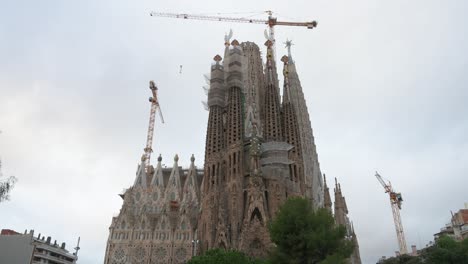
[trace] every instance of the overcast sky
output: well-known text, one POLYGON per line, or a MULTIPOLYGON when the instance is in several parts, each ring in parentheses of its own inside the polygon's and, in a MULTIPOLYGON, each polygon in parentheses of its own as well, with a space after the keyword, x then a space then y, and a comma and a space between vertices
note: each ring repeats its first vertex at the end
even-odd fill
POLYGON ((120 209, 122 201, 118 194, 133 183, 137 165, 144 148, 150 107, 148 81, 154 79, 159 87, 161 105, 166 124, 156 123, 154 151, 163 155, 163 163, 172 167, 174 154, 179 153, 181 165, 188 166, 191 153, 195 154, 197 165, 202 168, 207 116, 201 102, 205 97, 202 87, 214 55, 224 53, 223 36, 232 27, 236 40, 257 42, 264 51, 264 26, 149 17, 150 10, 200 14, 235 13, 230 16, 247 16, 239 12, 276 11, 279 19, 299 21, 318 20, 317 29, 276 27, 278 57, 286 52, 281 43, 288 38, 295 42, 292 50, 307 101, 322 170, 332 183, 334 176, 339 178, 358 237, 363 263, 375 263, 381 255, 392 255, 398 246, 388 197, 374 176, 375 170, 391 181, 396 190, 402 192, 404 202, 401 214, 408 245, 424 246, 449 220, 451 210, 458 210, 467 202, 468 140, 468 56, 467 1, 396 0, 392 1, 357 0, 249 1, 165 1, 39 1, 5 0, 0 7, 0 149, 4 176, 14 175, 19 179, 9 202, 0 203, 0 227, 17 230, 32 229, 72 248, 81 235, 80 264, 102 263, 111 219, 120 209), (184 65, 180 75, 179 65, 184 65))

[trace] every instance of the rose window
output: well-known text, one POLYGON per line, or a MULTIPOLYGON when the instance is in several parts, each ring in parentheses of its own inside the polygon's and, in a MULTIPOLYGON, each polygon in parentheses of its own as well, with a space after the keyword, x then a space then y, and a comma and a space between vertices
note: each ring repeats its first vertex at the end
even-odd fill
POLYGON ((180 248, 176 250, 176 254, 175 254, 178 261, 184 261, 186 258, 187 253, 185 248, 180 248))
POLYGON ((134 257, 136 261, 141 262, 145 259, 145 257, 146 253, 144 248, 140 247, 136 248, 136 249, 134 253, 134 257))
POLYGON ((118 248, 114 253, 114 259, 118 260, 122 260, 125 256, 125 253, 123 249, 122 248, 118 248))
POLYGON ((155 249, 153 253, 154 256, 158 259, 163 259, 165 258, 167 254, 167 250, 165 248, 161 247, 160 247, 156 249, 155 249))

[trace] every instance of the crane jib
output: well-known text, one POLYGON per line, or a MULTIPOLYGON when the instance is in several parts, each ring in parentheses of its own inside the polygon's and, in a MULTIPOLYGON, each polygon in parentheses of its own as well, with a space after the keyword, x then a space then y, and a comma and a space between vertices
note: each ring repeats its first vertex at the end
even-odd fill
POLYGON ((149 16, 154 16, 176 18, 188 19, 201 20, 207 20, 223 22, 231 22, 246 23, 261 24, 265 24, 271 27, 278 25, 285 26, 294 26, 307 27, 308 29, 312 29, 316 27, 317 23, 316 21, 306 22, 295 22, 277 21, 277 18, 271 16, 271 12, 267 20, 256 19, 246 18, 224 17, 215 16, 193 15, 187 14, 167 13, 151 12, 149 16))

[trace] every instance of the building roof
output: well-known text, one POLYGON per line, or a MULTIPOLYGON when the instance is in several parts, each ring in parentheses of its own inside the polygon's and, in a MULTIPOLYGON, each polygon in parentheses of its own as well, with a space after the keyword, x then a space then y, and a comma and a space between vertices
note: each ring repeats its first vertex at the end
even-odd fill
POLYGON ((2 229, 0 233, 0 235, 19 235, 21 234, 13 230, 9 229, 2 229))

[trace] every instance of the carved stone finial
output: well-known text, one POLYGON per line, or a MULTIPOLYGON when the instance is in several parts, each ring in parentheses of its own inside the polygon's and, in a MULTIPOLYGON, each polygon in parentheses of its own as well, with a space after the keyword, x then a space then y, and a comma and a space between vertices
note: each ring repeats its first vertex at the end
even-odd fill
POLYGON ((273 44, 271 40, 268 40, 263 44, 268 47, 268 48, 272 46, 272 44, 273 44))
POLYGON ((157 160, 159 162, 163 161, 162 160, 162 157, 160 153, 157 160))
POLYGON ((288 56, 286 56, 284 55, 281 59, 281 60, 285 65, 289 60, 288 56))
POLYGON ((230 39, 232 38, 233 34, 233 32, 231 28, 229 34, 225 34, 225 38, 224 36, 225 42, 225 46, 228 47, 229 45, 230 39))
POLYGON ((195 160, 194 154, 192 154, 191 159, 190 159, 193 164, 195 160))
POLYGON ((143 162, 145 161, 147 157, 146 158, 146 154, 142 154, 141 159, 142 163, 143 162))
MULTIPOLYGON (((289 69, 288 65, 289 61, 289 57, 287 56, 283 56, 281 59, 281 60, 284 64, 283 74, 286 78, 287 77, 289 73, 289 69)), ((285 80, 286 82, 286 79, 285 80)))
POLYGON ((152 79, 149 83, 149 88, 152 90, 158 89, 157 88, 154 81, 152 79))
POLYGON ((231 45, 236 46, 240 45, 239 44, 239 43, 235 38, 231 43, 231 45))
POLYGON ((291 46, 295 44, 292 43, 292 40, 287 39, 286 42, 284 42, 286 49, 287 47, 288 55, 290 63, 294 63, 293 58, 292 60, 291 50, 291 46))
POLYGON ((220 62, 222 59, 223 58, 219 55, 217 55, 213 58, 216 62, 220 62))
POLYGON ((174 158, 174 161, 177 162, 178 162, 179 158, 178 154, 176 154, 174 158))

